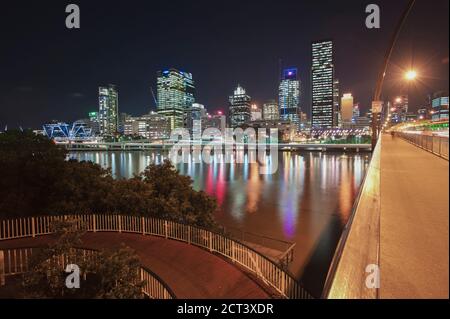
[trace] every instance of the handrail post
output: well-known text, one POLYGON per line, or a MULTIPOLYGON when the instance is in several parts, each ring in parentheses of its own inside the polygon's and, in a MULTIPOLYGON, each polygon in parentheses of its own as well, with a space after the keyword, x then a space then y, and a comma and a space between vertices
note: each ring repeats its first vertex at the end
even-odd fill
POLYGON ((212 243, 213 245, 212 237, 212 233, 213 232, 209 231, 209 249, 211 253, 213 250, 212 243))
POLYGON ((5 272, 4 257, 4 253, 1 249, 0 251, 0 286, 4 286, 5 284, 5 272))
POLYGON ((141 217, 142 229, 142 234, 145 235, 146 234, 145 231, 145 222, 144 217, 141 217))
POLYGON ((35 223, 35 219, 33 216, 31 219, 31 225, 32 237, 34 238, 36 236, 35 223))
POLYGON ((120 215, 118 215, 118 232, 121 233, 122 231, 122 216, 120 215))
POLYGON ((236 251, 235 242, 236 241, 232 240, 232 248, 231 246, 232 252, 232 260, 234 264, 236 262, 235 251, 236 251))
POLYGON ((93 218, 93 232, 95 233, 97 231, 96 226, 96 216, 94 213, 93 218))
POLYGON ((164 222, 165 234, 165 238, 168 239, 168 224, 166 220, 164 222))
POLYGON ((189 224, 187 227, 187 229, 188 235, 187 233, 188 241, 189 246, 191 243, 191 228, 189 224))

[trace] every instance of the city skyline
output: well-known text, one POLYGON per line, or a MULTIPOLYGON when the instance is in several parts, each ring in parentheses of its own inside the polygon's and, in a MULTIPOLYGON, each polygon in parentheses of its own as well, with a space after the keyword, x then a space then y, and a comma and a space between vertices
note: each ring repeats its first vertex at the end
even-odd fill
MULTIPOLYGON (((404 3, 379 2, 382 12, 382 29, 377 31, 365 29, 365 5, 354 0, 343 6, 332 3, 317 5, 286 2, 287 7, 298 13, 299 20, 275 3, 257 7, 255 3, 243 4, 231 27, 218 16, 205 2, 187 7, 183 5, 168 7, 160 3, 155 4, 150 11, 111 6, 103 22, 94 21, 93 16, 102 6, 81 1, 79 5, 83 13, 81 30, 65 30, 58 5, 44 12, 31 5, 25 8, 9 5, 10 14, 18 20, 12 22, 8 16, 2 22, 14 27, 12 31, 5 35, 5 40, 12 40, 15 45, 7 48, 4 52, 6 62, 13 58, 23 63, 5 63, 2 67, 0 103, 1 107, 0 126, 35 128, 52 119, 72 121, 95 109, 97 104, 96 87, 108 83, 115 83, 121 93, 121 110, 131 114, 143 114, 156 109, 149 87, 156 88, 153 72, 171 67, 188 70, 196 77, 198 101, 212 111, 227 110, 227 96, 236 83, 242 84, 260 107, 267 100, 277 97, 280 63, 283 68, 290 66, 298 67, 305 94, 303 112, 311 114, 310 77, 310 42, 333 37, 336 53, 336 78, 340 79, 341 91, 352 92, 364 111, 369 107, 378 64, 382 61, 382 51, 404 3), (275 20, 293 26, 283 34, 275 24, 248 23, 243 17, 251 11, 258 17, 273 11, 275 20), (160 17, 165 11, 180 19, 163 34, 158 33, 160 17), (122 16, 137 18, 133 25, 114 26, 112 21, 122 16), (110 44, 95 50, 93 45, 102 38, 102 44, 111 37, 121 45, 109 50, 110 44), (42 26, 35 31, 21 27, 21 19, 30 19, 42 26), (193 36, 178 36, 177 30, 184 24, 193 36), (41 43, 39 48, 33 47, 35 54, 25 59, 23 52, 28 52, 34 43, 41 43), (330 19, 334 10, 341 12, 342 20, 330 19), (379 53, 369 49, 372 45, 381 49, 379 53), (265 38, 256 37, 261 27, 265 38), (17 109, 25 110, 27 115, 18 114, 17 109), (234 46, 241 46, 242 50, 230 50, 234 46), (211 25, 211 31, 204 27, 206 22, 211 25), (302 9, 308 9, 308 16, 303 15, 302 9), (278 44, 268 49, 268 43, 278 44), (148 18, 156 15, 154 23, 148 18), (37 12, 42 21, 33 16, 37 12), (130 40, 129 34, 136 34, 130 40)), ((395 51, 385 87, 385 99, 404 90, 395 80, 401 69, 407 66, 412 58, 423 76, 433 75, 435 79, 427 78, 426 83, 411 90, 411 105, 418 110, 423 102, 423 96, 448 88, 448 48, 444 46, 448 31, 441 27, 446 24, 434 15, 449 8, 446 1, 436 1, 432 10, 418 0, 417 9, 412 14, 399 41, 399 47, 405 49, 395 51), (411 30, 426 24, 427 28, 411 37, 411 30)), ((224 10, 230 10, 233 4, 225 4, 224 10)))

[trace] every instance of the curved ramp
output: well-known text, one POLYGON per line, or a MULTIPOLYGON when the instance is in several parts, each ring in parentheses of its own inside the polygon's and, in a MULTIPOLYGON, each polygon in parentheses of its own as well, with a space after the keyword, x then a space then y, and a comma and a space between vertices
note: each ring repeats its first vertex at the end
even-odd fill
MULTIPOLYGON (((185 243, 153 236, 145 236, 137 234, 101 232, 103 233, 86 233, 83 237, 83 248, 96 249, 113 249, 118 247, 123 243, 135 250, 139 257, 142 265, 149 268, 161 278, 172 290, 178 299, 264 299, 272 297, 263 288, 239 268, 221 258, 203 249, 185 243)), ((33 238, 25 238, 0 241, 0 250, 7 249, 37 247, 53 241, 54 236, 49 235, 33 238)))

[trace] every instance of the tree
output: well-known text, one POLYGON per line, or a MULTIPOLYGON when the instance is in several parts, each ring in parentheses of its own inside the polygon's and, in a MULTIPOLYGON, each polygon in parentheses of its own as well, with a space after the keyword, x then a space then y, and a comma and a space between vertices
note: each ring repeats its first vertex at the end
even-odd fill
POLYGON ((184 223, 193 224, 205 227, 211 227, 215 226, 213 215, 210 213, 215 211, 217 207, 216 200, 202 191, 198 192, 192 189, 193 180, 188 176, 182 176, 173 166, 170 161, 166 160, 162 165, 151 164, 141 175, 144 183, 151 185, 153 192, 153 212, 157 217, 165 219, 172 219, 184 223))
POLYGON ((23 275, 23 296, 27 298, 35 298, 70 299, 74 298, 125 299, 137 299, 143 297, 142 288, 145 282, 140 280, 140 268, 139 259, 133 250, 125 246, 115 251, 101 251, 86 255, 79 247, 82 243, 81 238, 83 234, 76 226, 78 221, 58 221, 52 225, 55 232, 56 242, 33 253, 29 264, 29 271, 23 275), (83 276, 79 289, 69 289, 66 285, 66 278, 68 274, 64 271, 62 259, 78 265, 83 276))
POLYGON ((213 215, 217 207, 215 199, 202 192, 198 192, 193 189, 190 177, 180 175, 168 160, 159 166, 151 165, 140 175, 127 180, 114 180, 110 171, 90 162, 80 162, 73 160, 67 160, 67 153, 45 137, 36 135, 31 132, 21 132, 9 131, 0 135, 0 207, 1 218, 47 215, 55 215, 89 213, 103 214, 108 213, 115 213, 162 218, 205 227, 215 226, 213 215))

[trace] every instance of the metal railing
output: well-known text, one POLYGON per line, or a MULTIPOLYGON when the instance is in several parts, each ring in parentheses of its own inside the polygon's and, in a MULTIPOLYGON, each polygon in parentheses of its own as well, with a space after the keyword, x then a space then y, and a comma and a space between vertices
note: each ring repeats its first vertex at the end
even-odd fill
POLYGON ((235 239, 242 243, 251 247, 257 251, 260 251, 262 254, 276 262, 285 270, 292 261, 293 261, 294 257, 294 250, 296 245, 295 243, 273 238, 264 235, 248 232, 241 229, 230 227, 224 228, 224 230, 227 236, 229 236, 233 239, 235 239), (267 250, 268 253, 263 253, 260 249, 267 250))
MULTIPOLYGON (((14 249, 0 250, 0 286, 5 285, 6 279, 8 277, 23 274, 29 271, 29 261, 30 257, 37 248, 20 248, 14 249)), ((158 276, 146 267, 140 266, 138 272, 139 279, 144 282, 142 289, 142 293, 146 296, 152 299, 176 299, 175 295, 165 282, 158 276)), ((90 249, 80 248, 71 249, 69 255, 53 256, 52 259, 54 265, 60 269, 66 269, 66 266, 70 264, 77 264, 81 262, 85 262, 89 260, 94 261, 98 254, 98 251, 90 249)))
POLYGON ((248 270, 283 296, 292 299, 312 299, 311 295, 301 286, 291 274, 269 259, 244 244, 220 234, 196 227, 175 222, 147 217, 116 215, 67 215, 63 216, 45 216, 13 219, 0 221, 0 241, 11 239, 51 234, 51 225, 53 221, 70 219, 76 220, 78 229, 90 232, 107 232, 132 233, 157 236, 184 242, 203 248, 213 253, 217 253, 248 270))
POLYGON ((412 144, 417 146, 425 150, 443 158, 449 160, 449 138, 447 137, 432 135, 415 134, 400 132, 396 132, 395 135, 399 137, 404 139, 412 144))

